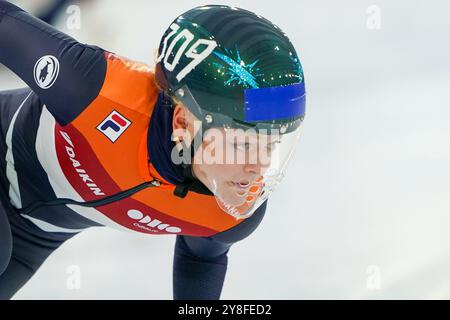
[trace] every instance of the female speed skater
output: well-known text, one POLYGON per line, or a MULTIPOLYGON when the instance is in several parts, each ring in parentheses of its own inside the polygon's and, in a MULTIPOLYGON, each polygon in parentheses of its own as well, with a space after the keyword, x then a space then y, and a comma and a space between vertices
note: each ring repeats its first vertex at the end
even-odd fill
POLYGON ((176 235, 173 265, 173 299, 220 299, 228 262, 227 254, 233 244, 246 238, 257 228, 265 215, 268 198, 285 174, 286 166, 298 141, 300 128, 305 112, 305 90, 302 66, 294 47, 283 31, 266 19, 247 10, 218 5, 196 7, 177 17, 169 26, 161 40, 154 67, 131 60, 93 45, 82 44, 7 1, 0 1, 0 61, 28 85, 24 88, 0 92, 0 299, 9 299, 27 282, 44 262, 61 244, 90 227, 101 226, 154 235, 176 235))

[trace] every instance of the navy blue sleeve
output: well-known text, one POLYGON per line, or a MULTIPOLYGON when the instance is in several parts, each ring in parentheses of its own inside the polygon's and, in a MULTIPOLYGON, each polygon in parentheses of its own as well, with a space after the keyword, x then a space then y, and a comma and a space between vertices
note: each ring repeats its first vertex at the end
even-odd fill
POLYGON ((42 21, 36 18, 9 2, 0 0, 0 62, 9 68, 25 82, 41 99, 47 108, 61 125, 65 125, 73 120, 97 97, 103 84, 106 73, 106 64, 105 51, 100 48, 79 43, 74 39, 42 21))
POLYGON ((175 300, 216 300, 220 299, 228 263, 228 257, 227 255, 232 244, 249 236, 258 226, 261 222, 265 214, 267 202, 261 205, 251 217, 243 221, 238 225, 226 231, 220 233, 211 237, 177 236, 175 250, 173 269, 173 296, 175 300))

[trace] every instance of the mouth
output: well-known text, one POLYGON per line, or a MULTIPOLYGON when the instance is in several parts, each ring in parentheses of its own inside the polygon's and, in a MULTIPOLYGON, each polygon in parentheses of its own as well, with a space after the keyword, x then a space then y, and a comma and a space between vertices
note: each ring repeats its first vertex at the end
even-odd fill
POLYGON ((246 189, 250 186, 250 182, 246 180, 242 180, 237 182, 235 181, 229 181, 229 184, 232 186, 234 186, 241 189, 246 189))

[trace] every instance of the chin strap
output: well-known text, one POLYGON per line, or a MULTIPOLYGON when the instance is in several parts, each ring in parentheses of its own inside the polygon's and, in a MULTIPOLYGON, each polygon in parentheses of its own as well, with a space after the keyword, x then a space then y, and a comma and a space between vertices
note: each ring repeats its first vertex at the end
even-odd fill
POLYGON ((181 198, 185 198, 188 192, 190 191, 205 195, 209 195, 212 196, 213 194, 205 185, 192 174, 192 165, 183 165, 183 171, 185 179, 182 183, 177 185, 174 191, 174 195, 175 195, 181 198))
POLYGON ((195 145, 194 141, 202 141, 202 130, 198 130, 194 138, 191 142, 190 148, 187 147, 184 141, 179 142, 184 146, 180 152, 180 156, 185 160, 190 160, 187 164, 184 160, 182 164, 183 169, 184 181, 180 184, 176 185, 176 187, 174 191, 174 195, 181 198, 185 198, 189 191, 205 195, 213 196, 214 195, 200 180, 196 178, 193 172, 192 165, 194 155, 201 143, 198 143, 198 145, 195 145), (190 159, 185 159, 183 152, 190 149, 190 159))

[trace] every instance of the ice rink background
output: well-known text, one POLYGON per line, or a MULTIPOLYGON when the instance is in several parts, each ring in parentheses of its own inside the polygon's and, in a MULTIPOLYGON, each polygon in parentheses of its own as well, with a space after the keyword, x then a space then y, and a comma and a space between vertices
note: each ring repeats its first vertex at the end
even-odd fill
MULTIPOLYGON (((193 6, 212 3, 222 3, 249 9, 273 21, 289 35, 302 60, 308 93, 307 116, 303 125, 303 135, 284 182, 270 199, 267 214, 259 228, 248 238, 232 247, 229 254, 229 266, 221 299, 383 299, 450 298, 450 41, 449 2, 444 0, 426 1, 349 1, 183 1, 118 1, 95 0, 82 2, 81 30, 67 30, 65 14, 56 26, 83 42, 97 45, 127 57, 152 64, 154 51, 162 34, 174 17, 193 6), (369 5, 377 5, 381 10, 381 30, 372 30, 367 27, 369 5)), ((104 228, 95 228, 84 232, 65 244, 52 255, 27 285, 16 295, 15 299, 172 299, 173 236, 150 236, 121 232, 104 228), (69 289, 72 265, 81 271, 81 288, 69 289)), ((0 66, 0 90, 24 85, 13 75, 0 66)), ((13 1, 34 13, 45 1, 13 1)))

